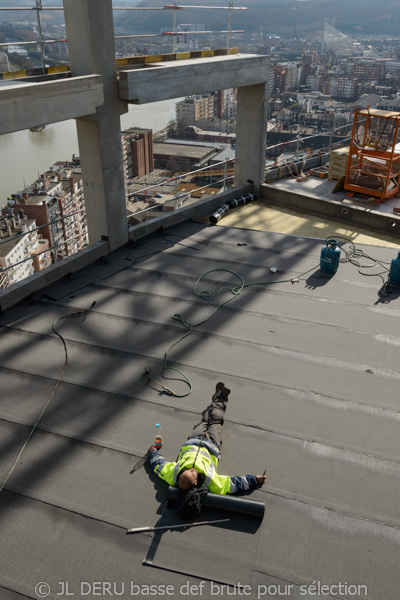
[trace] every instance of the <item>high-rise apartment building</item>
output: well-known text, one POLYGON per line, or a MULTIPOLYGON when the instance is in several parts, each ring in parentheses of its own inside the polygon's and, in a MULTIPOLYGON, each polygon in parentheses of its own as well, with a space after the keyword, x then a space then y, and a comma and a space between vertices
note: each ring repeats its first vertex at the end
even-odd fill
POLYGON ((214 96, 209 93, 199 96, 190 96, 181 101, 176 104, 176 115, 178 131, 179 132, 186 128, 189 125, 195 125, 197 120, 211 119, 214 115, 214 96))
POLYGON ((9 286, 20 281, 50 265, 51 260, 49 252, 47 252, 49 245, 47 240, 42 239, 37 230, 36 220, 27 218, 21 210, 14 217, 13 207, 10 206, 3 210, 3 215, 0 225, 0 289, 4 289, 9 286))
POLYGON ((10 67, 8 57, 6 53, 0 51, 0 73, 6 72, 10 71, 10 67))
POLYGON ((383 73, 384 66, 382 61, 368 61, 370 62, 355 61, 353 65, 352 73, 354 78, 356 78, 361 81, 379 81, 383 73))
POLYGON ((224 115, 225 99, 225 94, 226 90, 220 90, 215 93, 214 98, 214 113, 217 118, 221 120, 222 119, 224 115))
POLYGON ((88 241, 83 184, 80 167, 71 163, 61 161, 56 163, 36 181, 21 192, 15 195, 15 204, 14 211, 16 215, 22 209, 27 217, 35 220, 44 238, 48 239, 54 260, 60 260, 75 253, 87 245, 88 241))
POLYGON ((147 174, 152 172, 154 168, 153 143, 152 129, 131 128, 122 132, 122 148, 124 163, 125 178, 128 180, 137 177, 142 177, 147 174))
POLYGON ((315 76, 311 76, 307 77, 306 82, 307 86, 309 87, 311 91, 320 91, 322 87, 323 79, 322 77, 318 75, 313 75, 315 76))
POLYGON ((288 63, 285 67, 286 75, 285 86, 285 90, 290 90, 295 88, 298 86, 301 72, 301 66, 296 63, 288 63))
POLYGON ((324 83, 323 88, 323 93, 331 96, 335 98, 353 98, 357 95, 358 83, 357 79, 351 78, 334 77, 329 79, 324 83))
POLYGON ((223 117, 227 120, 231 120, 236 119, 237 115, 237 89, 235 88, 233 89, 225 90, 224 101, 224 108, 223 117))

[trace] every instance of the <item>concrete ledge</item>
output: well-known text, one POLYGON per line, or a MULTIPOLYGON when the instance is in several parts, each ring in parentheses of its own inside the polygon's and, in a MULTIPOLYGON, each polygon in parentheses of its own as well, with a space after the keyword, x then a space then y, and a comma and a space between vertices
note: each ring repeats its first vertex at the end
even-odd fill
POLYGON ((11 80, 23 78, 38 77, 45 77, 49 75, 53 76, 61 73, 65 74, 69 73, 69 65, 59 65, 51 67, 45 67, 44 72, 42 67, 38 68, 8 72, 0 73, 0 80, 11 80))
POLYGON ((100 258, 109 254, 109 247, 107 241, 101 241, 61 261, 44 270, 29 277, 5 289, 0 292, 0 312, 3 312, 34 293, 42 290, 47 286, 54 283, 64 277, 80 270, 93 263, 100 258))
MULTIPOLYGON (((302 159, 295 159, 287 162, 289 166, 282 164, 276 167, 268 167, 265 171, 265 183, 270 183, 276 180, 287 177, 292 177, 291 172, 296 174, 301 172, 303 161, 302 159), (291 171, 289 169, 290 166, 291 171)), ((307 159, 303 168, 304 172, 312 168, 319 166, 326 165, 329 161, 329 151, 307 159)))
POLYGON ((144 237, 161 229, 169 227, 191 219, 200 219, 217 210, 229 200, 252 192, 252 187, 249 183, 248 185, 239 186, 234 189, 209 199, 201 200, 195 204, 177 210, 129 228, 129 240, 136 241, 144 237))
POLYGON ((169 53, 154 55, 144 55, 125 57, 116 59, 117 70, 125 69, 130 66, 147 64, 161 62, 182 60, 194 58, 200 58, 216 56, 225 56, 234 54, 238 54, 238 48, 223 48, 225 49, 220 49, 192 51, 188 51, 173 53, 169 53))
POLYGON ((400 217, 394 215, 390 215, 362 207, 351 206, 334 200, 325 200, 316 196, 300 194, 279 189, 263 184, 260 189, 260 197, 269 203, 284 208, 289 208, 294 210, 324 218, 329 218, 345 223, 352 223, 371 231, 385 233, 400 239, 400 217))
POLYGON ((138 104, 141 104, 232 88, 249 86, 268 82, 270 56, 237 54, 230 56, 216 56, 205 58, 182 60, 175 62, 161 62, 138 69, 120 71, 119 90, 119 99, 138 104))
POLYGON ((101 75, 90 75, 36 83, 21 83, 0 87, 0 135, 20 130, 79 117, 95 113, 97 107, 104 103, 103 81, 101 75))

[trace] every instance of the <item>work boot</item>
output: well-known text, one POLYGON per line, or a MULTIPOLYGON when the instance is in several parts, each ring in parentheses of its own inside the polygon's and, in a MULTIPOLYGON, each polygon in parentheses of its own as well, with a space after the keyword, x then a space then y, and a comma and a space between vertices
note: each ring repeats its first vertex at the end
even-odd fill
POLYGON ((219 398, 224 388, 224 383, 220 382, 219 381, 216 385, 216 390, 212 397, 212 401, 213 401, 219 398))

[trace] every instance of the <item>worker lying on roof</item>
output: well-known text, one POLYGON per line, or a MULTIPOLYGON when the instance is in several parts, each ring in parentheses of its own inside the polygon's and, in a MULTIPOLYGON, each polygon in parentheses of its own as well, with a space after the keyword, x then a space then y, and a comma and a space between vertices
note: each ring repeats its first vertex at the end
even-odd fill
POLYGON ((162 479, 172 486, 176 485, 182 490, 190 490, 194 487, 204 489, 216 494, 232 494, 256 488, 266 482, 266 475, 249 475, 232 477, 219 475, 216 470, 221 452, 222 441, 221 436, 225 410, 230 390, 225 387, 223 383, 219 382, 216 387, 216 391, 212 398, 212 403, 202 412, 202 420, 193 430, 181 448, 177 462, 167 462, 153 444, 149 447, 148 460, 155 473, 162 479))

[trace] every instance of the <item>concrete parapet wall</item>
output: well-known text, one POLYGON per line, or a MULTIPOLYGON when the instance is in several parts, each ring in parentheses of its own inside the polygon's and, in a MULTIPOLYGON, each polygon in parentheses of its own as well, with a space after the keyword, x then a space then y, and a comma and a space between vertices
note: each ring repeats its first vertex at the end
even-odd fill
MULTIPOLYGON (((268 183, 283 178, 291 176, 291 173, 296 174, 301 172, 303 161, 302 159, 287 160, 288 166, 282 163, 279 166, 268 168, 265 173, 265 182, 268 183)), ((307 171, 312 168, 322 165, 327 164, 329 160, 329 153, 318 154, 318 155, 308 158, 303 166, 303 170, 307 171)))
POLYGON ((361 226, 370 231, 377 231, 391 235, 400 239, 400 217, 375 211, 368 208, 352 206, 333 200, 326 200, 310 195, 299 194, 280 189, 263 184, 260 190, 260 198, 265 200, 269 203, 283 208, 287 208, 320 217, 341 221, 344 225, 350 223, 361 226))
POLYGON ((107 241, 101 241, 65 259, 54 264, 46 269, 27 278, 11 286, 0 292, 0 312, 2 312, 28 297, 35 292, 42 291, 46 286, 54 283, 64 277, 76 272, 93 263, 101 257, 109 254, 109 247, 107 241))
MULTIPOLYGON (((107 241, 102 241, 88 247, 40 272, 33 275, 11 286, 0 292, 0 312, 5 311, 28 297, 33 293, 43 291, 45 287, 90 265, 100 258, 109 254, 109 245, 107 241)), ((250 193, 252 189, 251 185, 244 185, 212 198, 201 200, 197 203, 129 228, 129 240, 134 241, 141 239, 152 233, 191 219, 199 219, 215 211, 229 200, 250 193)))
POLYGON ((191 219, 200 219, 217 210, 230 199, 237 198, 252 192, 252 187, 250 184, 241 186, 212 198, 201 200, 195 204, 177 210, 156 218, 131 227, 129 230, 129 239, 135 241, 163 228, 169 227, 191 219))

